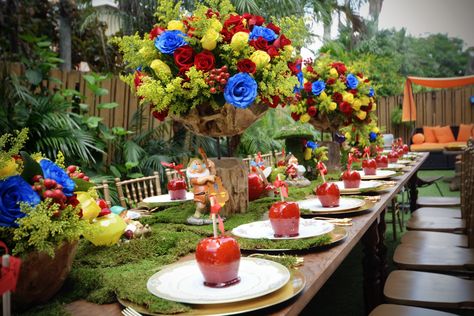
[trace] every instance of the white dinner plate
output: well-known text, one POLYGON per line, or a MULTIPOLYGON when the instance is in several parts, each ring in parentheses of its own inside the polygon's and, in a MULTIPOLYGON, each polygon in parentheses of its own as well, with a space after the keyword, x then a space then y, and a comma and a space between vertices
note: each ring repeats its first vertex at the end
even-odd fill
POLYGON ((382 169, 402 169, 406 166, 403 164, 393 163, 389 163, 387 167, 379 168, 382 169))
POLYGON ((414 162, 410 160, 406 160, 400 159, 398 161, 397 159, 397 164, 404 164, 404 165, 413 163, 414 162))
POLYGON ((198 266, 196 260, 188 261, 171 265, 164 268, 149 278, 147 284, 147 288, 152 294, 165 299, 184 303, 197 304, 218 304, 242 301, 262 296, 273 292, 284 286, 290 280, 290 273, 288 269, 282 265, 276 262, 257 258, 248 258, 242 257, 240 262, 239 271, 240 282, 230 286, 222 288, 214 288, 203 285, 204 279, 198 266))
POLYGON ((377 169, 375 175, 365 175, 363 171, 358 170, 357 172, 359 172, 362 180, 372 180, 388 178, 396 174, 396 172, 392 170, 385 170, 377 169))
POLYGON ((156 196, 154 196, 143 199, 143 202, 148 203, 158 204, 159 203, 169 203, 185 201, 189 201, 194 199, 194 194, 190 192, 186 192, 186 198, 183 200, 171 200, 170 196, 171 195, 167 194, 156 196))
POLYGON ((334 225, 325 221, 309 219, 300 218, 299 227, 299 235, 294 237, 275 237, 274 232, 271 225, 270 220, 258 221, 241 225, 233 229, 232 233, 236 236, 244 238, 257 239, 269 239, 273 240, 290 239, 298 239, 309 238, 323 235, 329 233, 334 230, 334 225))
POLYGON ((364 191, 377 188, 381 186, 383 183, 376 181, 361 181, 360 184, 359 188, 345 188, 344 185, 343 181, 338 181, 336 182, 332 182, 337 185, 339 189, 341 194, 351 194, 360 193, 362 189, 364 191))
POLYGON ((335 207, 323 207, 319 199, 317 198, 313 198, 305 200, 299 201, 297 203, 301 209, 306 209, 310 211, 315 213, 320 212, 328 213, 332 211, 336 212, 341 211, 349 210, 358 208, 364 205, 365 201, 361 199, 340 197, 340 201, 339 206, 335 207))

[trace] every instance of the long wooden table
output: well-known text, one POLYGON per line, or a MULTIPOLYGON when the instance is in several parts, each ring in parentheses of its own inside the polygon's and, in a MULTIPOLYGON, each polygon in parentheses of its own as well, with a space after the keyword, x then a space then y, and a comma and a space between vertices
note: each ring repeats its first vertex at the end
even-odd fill
MULTIPOLYGON (((353 226, 347 226, 348 235, 342 243, 322 252, 304 254, 304 265, 298 269, 305 275, 306 285, 303 291, 295 298, 274 308, 259 311, 263 314, 278 315, 298 315, 312 299, 360 240, 363 244, 364 248, 363 268, 364 278, 364 295, 367 314, 383 301, 383 288, 387 274, 387 249, 384 243, 386 226, 385 217, 386 209, 392 201, 405 185, 410 186, 412 204, 413 206, 417 198, 416 181, 416 175, 419 168, 428 157, 428 153, 424 153, 415 163, 409 166, 409 171, 398 177, 393 179, 397 182, 395 186, 381 194, 381 198, 369 212, 353 217, 353 226)), ((101 315, 120 315, 120 309, 118 304, 110 304, 102 306, 81 301, 70 304, 67 308, 72 315, 79 316, 97 313, 101 315)))

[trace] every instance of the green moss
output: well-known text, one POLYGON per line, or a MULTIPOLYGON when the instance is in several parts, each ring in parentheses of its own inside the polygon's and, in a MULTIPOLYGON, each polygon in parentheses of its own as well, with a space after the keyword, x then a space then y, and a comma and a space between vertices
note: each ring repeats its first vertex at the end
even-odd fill
POLYGON ((312 238, 293 240, 279 240, 277 241, 265 239, 249 239, 237 238, 240 245, 241 249, 246 249, 250 250, 257 249, 265 250, 266 249, 299 250, 303 250, 327 244, 331 241, 331 236, 327 234, 325 235, 312 238))

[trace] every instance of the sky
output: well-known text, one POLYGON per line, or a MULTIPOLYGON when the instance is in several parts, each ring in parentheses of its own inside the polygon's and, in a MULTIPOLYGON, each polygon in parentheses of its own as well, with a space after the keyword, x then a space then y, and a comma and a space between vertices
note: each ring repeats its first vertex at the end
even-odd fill
MULTIPOLYGON (((446 34, 451 37, 459 37, 465 41, 465 48, 474 46, 474 0, 384 0, 381 13, 379 17, 379 29, 389 29, 394 28, 399 30, 403 27, 407 29, 407 33, 414 36, 426 36, 430 34, 441 33, 446 34)), ((368 16, 369 7, 368 3, 361 7, 359 14, 365 18, 369 17, 368 16)), ((337 37, 337 15, 333 17, 334 22, 332 29, 332 38, 337 37)), ((314 25, 313 31, 322 37, 322 24, 314 25)), ((322 45, 322 41, 316 40, 314 44, 309 48, 312 50, 316 50, 322 45)), ((312 57, 312 53, 304 48, 302 51, 303 58, 312 57)))

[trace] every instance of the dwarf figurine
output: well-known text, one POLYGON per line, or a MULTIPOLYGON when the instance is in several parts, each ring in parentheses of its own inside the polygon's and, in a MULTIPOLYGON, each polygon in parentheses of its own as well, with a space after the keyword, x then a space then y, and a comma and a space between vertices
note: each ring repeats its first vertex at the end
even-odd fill
POLYGON ((302 165, 298 165, 298 160, 293 154, 289 154, 287 158, 287 163, 285 172, 287 176, 287 180, 286 181, 289 186, 303 187, 308 186, 311 184, 309 180, 304 177, 304 173, 306 172, 306 168, 302 165))
POLYGON ((207 159, 205 164, 202 159, 194 158, 189 163, 186 172, 186 174, 193 188, 194 197, 194 201, 196 205, 196 209, 194 215, 188 218, 187 221, 189 224, 198 225, 210 224, 213 220, 209 219, 201 218, 204 212, 206 211, 209 200, 209 185, 213 185, 216 179, 216 171, 214 163, 211 160, 207 159))

